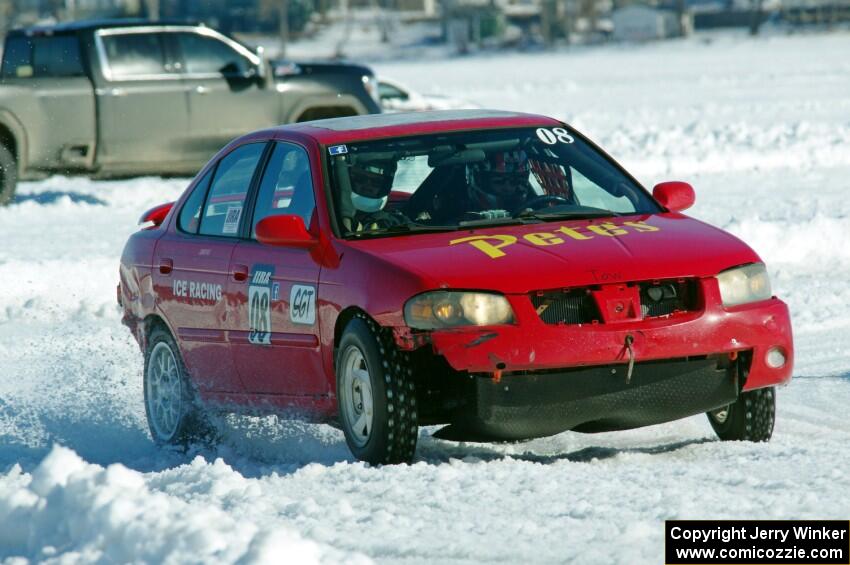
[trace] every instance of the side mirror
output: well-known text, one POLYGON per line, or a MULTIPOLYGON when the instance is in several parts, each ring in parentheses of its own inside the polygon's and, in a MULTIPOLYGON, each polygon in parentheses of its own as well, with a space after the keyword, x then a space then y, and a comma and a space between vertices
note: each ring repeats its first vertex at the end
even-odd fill
POLYGON ((307 231, 303 219, 296 215, 274 215, 261 219, 256 226, 256 237, 259 242, 269 245, 291 247, 308 249, 314 247, 318 242, 316 238, 307 231))
POLYGON ((653 197, 664 207, 671 211, 680 212, 689 208, 695 203, 695 195, 693 187, 689 183, 678 181, 670 181, 657 184, 653 189, 653 197))

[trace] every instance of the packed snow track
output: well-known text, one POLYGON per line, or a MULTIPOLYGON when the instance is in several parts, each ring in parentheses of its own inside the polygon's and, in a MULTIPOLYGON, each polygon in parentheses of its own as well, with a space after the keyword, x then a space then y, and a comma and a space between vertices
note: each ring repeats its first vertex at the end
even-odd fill
POLYGON ((0 546, 0 561, 207 562, 370 563, 660 563, 663 553, 663 520, 673 518, 848 518, 850 514, 850 313, 850 198, 850 34, 757 38, 727 36, 639 46, 379 64, 376 70, 418 88, 474 101, 481 106, 545 113, 570 121, 633 171, 646 187, 670 179, 689 180, 697 190, 697 204, 689 213, 741 236, 767 261, 775 292, 790 304, 798 353, 793 382, 779 391, 774 440, 767 444, 719 443, 704 416, 630 432, 594 435, 571 433, 519 444, 459 444, 433 439, 425 428, 414 465, 374 468, 352 461, 341 432, 329 427, 267 418, 227 417, 221 447, 184 454, 156 449, 147 432, 142 397, 142 355, 119 319, 115 289, 120 251, 142 210, 177 197, 188 181, 147 178, 107 183, 57 177, 21 185, 16 203, 0 210, 0 546))

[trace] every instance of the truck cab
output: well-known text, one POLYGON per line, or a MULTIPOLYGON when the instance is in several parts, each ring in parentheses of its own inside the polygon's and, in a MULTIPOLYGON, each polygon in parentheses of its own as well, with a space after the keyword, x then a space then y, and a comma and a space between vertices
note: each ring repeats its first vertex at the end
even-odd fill
POLYGON ((249 131, 293 121, 379 112, 376 100, 366 88, 375 80, 370 69, 355 65, 289 65, 285 73, 278 73, 260 54, 232 38, 205 26, 180 23, 117 20, 105 22, 86 22, 16 30, 7 35, 0 72, 0 204, 11 200, 17 178, 28 179, 55 173, 108 177, 152 174, 191 175, 230 140, 249 131))

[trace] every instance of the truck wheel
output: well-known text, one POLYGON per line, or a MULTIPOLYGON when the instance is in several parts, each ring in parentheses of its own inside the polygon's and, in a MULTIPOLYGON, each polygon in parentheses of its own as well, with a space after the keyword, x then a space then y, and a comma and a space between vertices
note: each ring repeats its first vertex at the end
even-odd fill
POLYGON ((350 320, 339 343, 335 365, 339 418, 350 450, 357 459, 373 464, 392 464, 410 462, 414 455, 418 434, 418 423, 414 380, 408 355, 397 348, 390 337, 371 320, 361 315, 350 320))
POLYGON ((8 204, 14 196, 17 182, 17 167, 15 159, 11 152, 4 146, 0 144, 0 206, 8 204))
POLYGON ((169 332, 158 326, 151 333, 145 353, 144 376, 144 394, 146 414, 152 438, 156 444, 177 446, 186 449, 190 444, 200 441, 205 442, 213 438, 212 430, 193 388, 180 355, 178 347, 169 332))
POLYGON ((763 442, 769 441, 772 435, 775 417, 775 392, 773 388, 765 388, 741 393, 737 401, 725 407, 707 413, 708 418, 714 430, 720 439, 726 441, 740 441, 763 442))

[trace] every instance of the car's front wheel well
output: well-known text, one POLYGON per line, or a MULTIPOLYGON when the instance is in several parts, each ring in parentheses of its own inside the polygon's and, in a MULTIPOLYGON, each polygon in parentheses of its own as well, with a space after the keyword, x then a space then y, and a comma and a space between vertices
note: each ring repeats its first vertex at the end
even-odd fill
MULTIPOLYGON (((420 405, 419 420, 425 425, 448 423, 453 409, 463 404, 469 393, 469 387, 472 383, 468 374, 456 371, 450 366, 444 357, 435 353, 432 347, 426 346, 407 353, 408 365, 412 372, 417 392, 417 401, 420 405)), ((337 318, 334 329, 334 363, 336 363, 339 347, 346 328, 353 319, 360 317, 372 324, 376 334, 388 340, 387 345, 392 343, 388 328, 383 327, 362 309, 355 306, 351 306, 341 311, 337 318)))
POLYGON ((337 318, 334 330, 334 348, 336 349, 339 345, 344 331, 349 322, 354 318, 359 315, 371 320, 374 321, 364 310, 355 306, 351 306, 341 311, 337 318))

